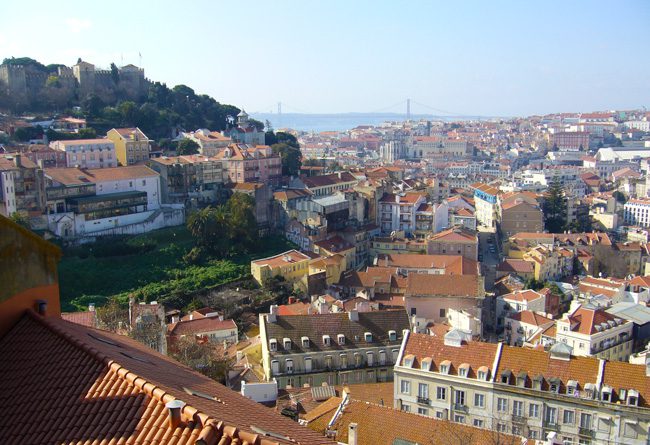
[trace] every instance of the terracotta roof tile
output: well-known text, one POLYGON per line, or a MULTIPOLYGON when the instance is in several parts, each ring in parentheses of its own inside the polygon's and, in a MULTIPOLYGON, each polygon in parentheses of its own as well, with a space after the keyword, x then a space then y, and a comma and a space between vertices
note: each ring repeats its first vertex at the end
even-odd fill
MULTIPOLYGON (((13 329, 0 340, 0 353, 4 359, 0 363, 0 401, 3 405, 4 415, 0 417, 0 443, 118 443, 194 444, 198 438, 205 438, 208 445, 215 445, 222 436, 236 437, 254 443, 260 443, 250 426, 278 433, 298 443, 333 443, 327 439, 279 415, 129 338, 85 327, 52 317, 44 319, 30 310, 13 329), (175 399, 185 402, 180 425, 174 429, 168 428, 166 403, 175 399), (209 395, 210 399, 196 393, 188 394, 183 388, 209 395)), ((261 443, 289 442, 280 438, 271 440, 265 438, 261 443)))
POLYGON ((482 296, 480 291, 479 280, 478 276, 464 275, 460 276, 456 275, 411 274, 408 277, 408 285, 406 291, 406 295, 419 296, 434 296, 439 295, 462 296, 478 297, 482 296))
POLYGON ((497 350, 497 344, 472 341, 468 343, 464 342, 460 347, 449 346, 444 344, 444 338, 437 336, 433 336, 422 334, 415 334, 411 333, 407 340, 404 351, 404 356, 412 354, 415 358, 413 368, 419 368, 423 358, 432 358, 431 370, 439 373, 439 366, 442 361, 450 361, 451 363, 449 374, 456 375, 461 364, 466 363, 470 365, 469 377, 475 378, 477 370, 483 366, 487 366, 490 370, 492 376, 492 368, 497 350))
MULTIPOLYGON (((498 442, 504 445, 522 445, 521 439, 516 437, 491 431, 411 413, 404 412, 388 407, 353 400, 345 408, 333 426, 336 431, 336 440, 340 443, 348 443, 348 427, 350 423, 357 423, 357 445, 393 445, 399 439, 422 444, 435 443, 439 445, 450 445, 455 442, 470 445, 481 445, 498 442)), ((309 427, 317 431, 324 432, 323 425, 310 424, 309 427)))

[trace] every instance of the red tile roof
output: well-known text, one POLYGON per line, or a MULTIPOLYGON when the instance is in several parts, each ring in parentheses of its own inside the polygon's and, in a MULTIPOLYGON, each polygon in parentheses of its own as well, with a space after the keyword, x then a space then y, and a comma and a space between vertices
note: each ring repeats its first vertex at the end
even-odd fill
POLYGON ((82 312, 62 313, 61 316, 63 319, 83 326, 90 327, 96 327, 96 311, 80 311, 82 312))
POLYGON ((545 325, 549 323, 553 323, 553 319, 548 318, 531 311, 526 310, 508 316, 507 318, 513 320, 523 323, 535 326, 541 326, 545 325))
POLYGON ((478 297, 482 296, 480 291, 479 282, 479 277, 470 275, 444 275, 422 274, 410 274, 408 277, 408 284, 406 290, 406 295, 415 296, 457 296, 478 297))
POLYGON ((129 338, 81 326, 53 317, 44 319, 30 310, 0 342, 0 376, 0 399, 4 412, 0 419, 0 443, 76 443, 193 444, 200 438, 210 445, 216 445, 222 437, 239 437, 240 441, 254 444, 289 443, 333 443, 327 439, 279 415, 129 338), (185 402, 179 426, 175 428, 168 427, 168 414, 164 404, 176 399, 185 402), (253 427, 273 432, 287 439, 265 437, 253 431, 253 427))
POLYGON ((197 319, 173 323, 168 326, 168 334, 172 336, 191 335, 197 335, 209 332, 225 330, 238 330, 235 322, 231 319, 221 321, 218 317, 205 317, 197 319))
POLYGON ((478 262, 459 255, 431 255, 409 254, 386 254, 384 255, 379 255, 377 261, 377 265, 381 266, 390 267, 418 269, 424 268, 429 269, 444 269, 446 274, 471 275, 478 275, 478 262))

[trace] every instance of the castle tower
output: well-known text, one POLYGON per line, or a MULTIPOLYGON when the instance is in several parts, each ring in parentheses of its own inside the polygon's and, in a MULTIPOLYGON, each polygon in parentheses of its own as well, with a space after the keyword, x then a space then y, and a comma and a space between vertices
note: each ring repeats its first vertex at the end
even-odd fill
POLYGON ((241 128, 245 129, 249 127, 249 115, 242 108, 242 111, 238 114, 237 118, 237 125, 241 128))
POLYGON ((79 86, 82 96, 84 96, 94 92, 95 86, 95 66, 92 64, 84 61, 80 61, 72 67, 73 73, 79 84, 79 86))

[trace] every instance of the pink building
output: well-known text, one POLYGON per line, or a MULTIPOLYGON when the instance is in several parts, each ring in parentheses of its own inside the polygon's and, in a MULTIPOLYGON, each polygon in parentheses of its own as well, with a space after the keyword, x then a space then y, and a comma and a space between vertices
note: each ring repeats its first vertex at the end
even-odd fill
POLYGON ((281 159, 278 155, 274 154, 269 146, 263 145, 252 146, 243 144, 231 144, 217 154, 216 158, 223 160, 225 169, 227 170, 230 181, 234 183, 259 182, 274 185, 279 183, 282 173, 281 159))

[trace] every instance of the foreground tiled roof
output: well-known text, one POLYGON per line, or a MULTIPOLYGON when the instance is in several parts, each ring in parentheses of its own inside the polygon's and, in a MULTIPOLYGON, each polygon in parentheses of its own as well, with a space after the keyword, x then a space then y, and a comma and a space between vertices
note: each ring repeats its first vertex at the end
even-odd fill
POLYGON ((128 338, 78 325, 53 317, 45 319, 29 311, 14 328, 0 340, 0 402, 4 408, 0 420, 0 443, 87 444, 111 443, 160 444, 231 443, 230 438, 238 438, 240 444, 300 443, 305 444, 332 443, 321 436, 247 399, 202 375, 128 338), (168 414, 164 404, 176 399, 185 403, 179 426, 175 428, 168 427, 168 414), (277 433, 278 437, 265 436, 261 431, 277 433))
MULTIPOLYGON (((336 441, 348 444, 348 428, 350 423, 357 423, 357 445, 394 445, 398 439, 412 443, 448 445, 460 443, 470 445, 480 445, 492 443, 499 443, 505 445, 522 445, 521 438, 478 428, 397 410, 391 407, 383 406, 352 400, 345 407, 342 413, 336 420, 331 429, 336 431, 336 441)), ((323 422, 314 422, 307 425, 312 429, 323 432, 323 422)))

